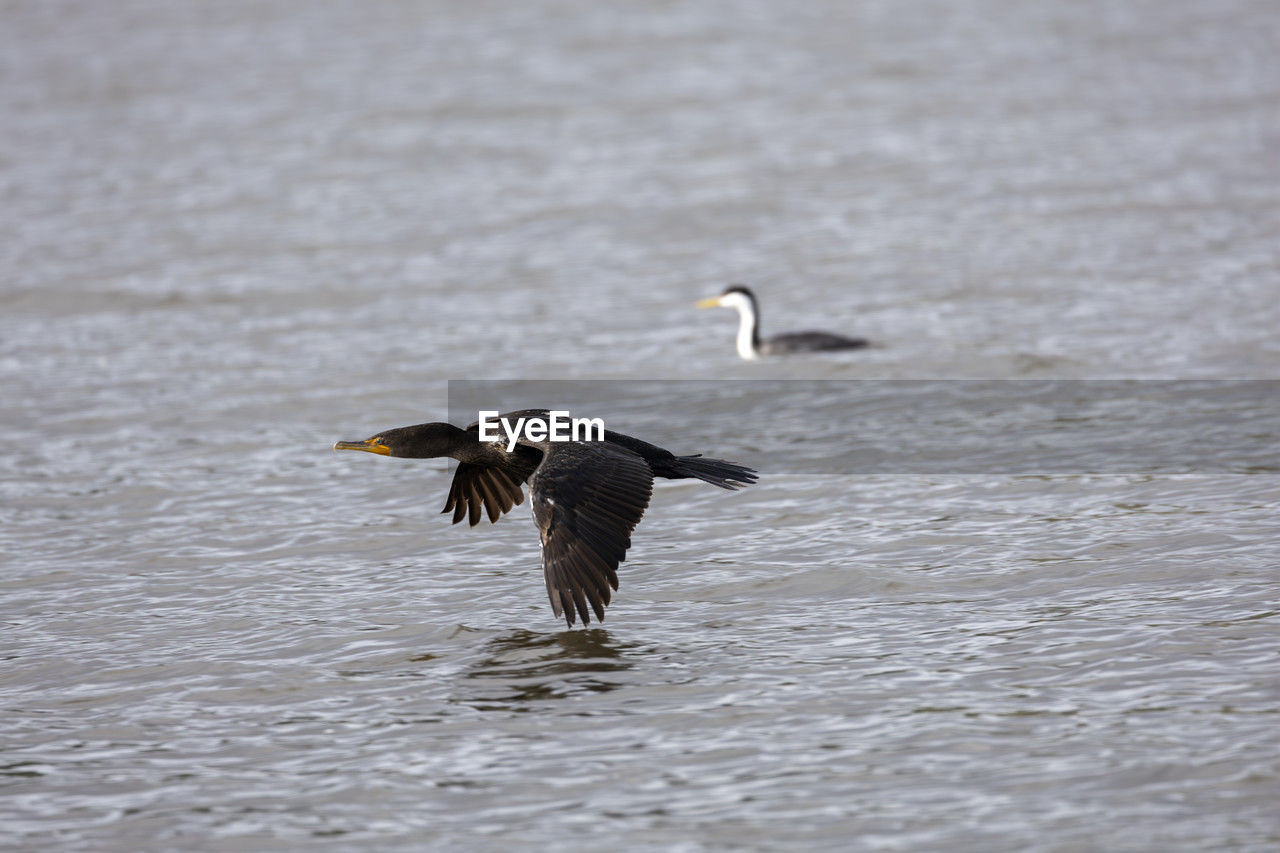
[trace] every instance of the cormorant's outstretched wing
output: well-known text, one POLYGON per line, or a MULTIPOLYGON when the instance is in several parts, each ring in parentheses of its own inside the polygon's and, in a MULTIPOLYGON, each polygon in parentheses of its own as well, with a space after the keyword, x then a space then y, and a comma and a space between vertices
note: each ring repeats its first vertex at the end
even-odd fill
POLYGON ((456 524, 469 515, 470 526, 479 524, 483 507, 492 522, 496 522, 500 516, 523 502, 524 496, 521 486, 527 481, 542 460, 542 451, 522 445, 507 453, 495 447, 484 461, 460 462, 455 471, 443 513, 454 512, 452 523, 456 524))
POLYGON ((653 473, 644 459, 627 449, 603 443, 565 443, 552 445, 530 482, 534 518, 540 532, 544 576, 554 614, 563 616, 571 627, 579 615, 584 625, 591 623, 588 603, 599 621, 604 620, 604 609, 618 585, 617 568, 630 544, 630 533, 639 522, 651 498, 653 473))
MULTIPOLYGON (((470 526, 477 526, 484 511, 493 524, 503 515, 524 501, 524 495, 521 488, 541 462, 543 453, 535 448, 519 445, 507 453, 499 444, 493 446, 476 461, 458 463, 442 513, 453 512, 452 524, 456 524, 468 516, 470 526)), ((525 416, 546 410, 530 410, 513 414, 525 416)), ((466 427, 469 432, 477 431, 478 421, 466 427)))
POLYGON ((519 471, 503 467, 493 467, 462 461, 455 471, 443 513, 453 512, 452 523, 456 524, 469 515, 470 526, 478 525, 484 508, 491 522, 496 522, 501 515, 523 502, 524 496, 521 485, 528 477, 527 473, 520 475, 519 471))

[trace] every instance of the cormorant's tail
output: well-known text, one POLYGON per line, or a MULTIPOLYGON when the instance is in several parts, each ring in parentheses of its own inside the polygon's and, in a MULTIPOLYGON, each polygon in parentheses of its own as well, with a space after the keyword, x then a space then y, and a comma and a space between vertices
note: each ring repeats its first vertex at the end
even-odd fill
POLYGON ((675 471, 678 478, 695 478, 724 489, 734 490, 756 482, 758 478, 754 469, 720 459, 703 457, 697 454, 689 456, 680 456, 675 458, 675 471))

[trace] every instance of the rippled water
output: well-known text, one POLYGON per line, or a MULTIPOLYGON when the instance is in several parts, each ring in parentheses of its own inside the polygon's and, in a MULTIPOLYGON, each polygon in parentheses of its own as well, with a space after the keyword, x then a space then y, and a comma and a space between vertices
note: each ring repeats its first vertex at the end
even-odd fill
POLYGON ((20 849, 544 848, 1269 849, 1280 845, 1280 631, 1276 385, 1280 372, 1280 19, 1267 3, 667 3, 628 7, 566 3, 10 3, 1 10, 0 259, 1 425, 0 842, 20 849), (685 481, 658 484, 604 627, 564 632, 547 607, 528 510, 469 531, 442 518, 447 465, 331 452, 332 441, 446 415, 470 379, 670 379, 656 400, 643 382, 608 385, 609 427, 758 465, 762 482, 734 495, 685 481), (814 326, 875 339, 870 352, 748 365, 735 359, 732 315, 691 309, 732 280, 761 292, 766 332, 814 326))

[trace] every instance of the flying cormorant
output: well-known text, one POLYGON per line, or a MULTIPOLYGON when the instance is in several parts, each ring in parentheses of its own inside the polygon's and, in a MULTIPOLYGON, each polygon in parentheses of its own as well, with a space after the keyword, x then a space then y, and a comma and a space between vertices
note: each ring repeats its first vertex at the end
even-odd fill
POLYGON ((851 338, 819 331, 809 331, 783 334, 763 339, 759 336, 759 311, 756 297, 746 286, 732 285, 717 297, 702 300, 697 303, 697 308, 723 307, 736 308, 739 314, 740 322, 736 344, 738 353, 743 360, 754 360, 763 355, 774 355, 807 352, 859 349, 869 346, 869 341, 859 338, 851 338))
MULTIPOLYGON (((529 483, 534 519, 539 530, 545 582, 553 611, 572 627, 576 616, 589 625, 591 610, 602 622, 613 591, 618 589, 617 569, 631 543, 630 536, 649 503, 654 476, 670 479, 696 478, 730 491, 757 481, 754 469, 701 455, 679 456, 637 438, 605 430, 603 441, 531 441, 522 436, 510 452, 502 442, 481 441, 477 423, 462 429, 447 423, 427 423, 386 430, 362 441, 338 441, 333 447, 405 458, 450 457, 458 461, 443 513, 452 512, 455 525, 466 516, 476 526, 484 509, 492 523, 524 499, 522 484, 529 483)), ((500 415, 513 424, 520 418, 546 418, 548 411, 539 408, 500 415)))

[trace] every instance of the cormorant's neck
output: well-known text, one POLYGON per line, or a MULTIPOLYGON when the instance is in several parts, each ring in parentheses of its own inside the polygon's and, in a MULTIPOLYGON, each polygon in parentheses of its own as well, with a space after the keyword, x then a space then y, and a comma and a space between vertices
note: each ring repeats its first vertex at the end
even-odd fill
POLYGON ((758 350, 759 344, 759 320, 758 311, 754 300, 744 296, 734 301, 739 314, 740 322, 736 343, 737 350, 740 357, 746 360, 756 360, 759 356, 758 350))
POLYGON ((449 447, 448 456, 461 462, 492 463, 495 452, 505 453, 505 437, 495 445, 480 440, 477 429, 465 429, 452 427, 449 437, 449 447))
POLYGON ((465 461, 475 455, 475 451, 479 448, 480 444, 477 434, 463 429, 448 423, 446 433, 446 438, 448 449, 446 455, 451 458, 461 461, 465 461))
POLYGON ((422 458, 432 458, 447 457, 464 462, 478 459, 483 454, 484 446, 474 431, 468 431, 447 423, 436 423, 428 425, 432 432, 431 438, 418 444, 409 453, 398 453, 394 455, 415 456, 422 458))

